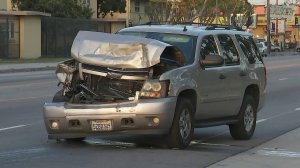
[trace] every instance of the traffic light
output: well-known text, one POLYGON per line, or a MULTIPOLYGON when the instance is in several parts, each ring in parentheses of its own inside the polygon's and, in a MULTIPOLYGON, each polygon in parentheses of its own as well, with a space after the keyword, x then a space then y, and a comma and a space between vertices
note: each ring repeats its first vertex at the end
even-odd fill
POLYGON ((298 17, 295 17, 295 25, 298 25, 298 17))

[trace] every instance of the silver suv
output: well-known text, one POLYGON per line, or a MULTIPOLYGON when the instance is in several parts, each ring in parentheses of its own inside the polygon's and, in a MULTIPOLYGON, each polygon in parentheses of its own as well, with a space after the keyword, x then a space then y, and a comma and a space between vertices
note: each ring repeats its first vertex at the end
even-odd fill
POLYGON ((44 103, 44 119, 49 139, 81 140, 88 136, 117 133, 134 134, 156 134, 163 135, 163 142, 171 148, 187 148, 193 136, 194 128, 221 125, 228 125, 233 139, 251 139, 255 129, 257 112, 263 107, 266 90, 266 70, 259 51, 250 34, 240 30, 224 26, 192 26, 170 25, 145 25, 122 29, 116 34, 108 34, 96 32, 79 32, 72 46, 72 59, 59 64, 56 71, 57 76, 63 87, 62 91, 57 92, 51 103, 44 103))

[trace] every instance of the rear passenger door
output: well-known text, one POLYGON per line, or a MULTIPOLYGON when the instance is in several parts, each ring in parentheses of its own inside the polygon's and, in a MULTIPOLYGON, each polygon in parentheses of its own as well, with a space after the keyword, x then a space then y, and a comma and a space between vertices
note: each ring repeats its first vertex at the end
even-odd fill
POLYGON ((223 69, 224 78, 226 79, 226 83, 224 84, 224 88, 223 88, 226 95, 226 110, 222 111, 226 114, 223 115, 229 116, 233 116, 238 114, 243 98, 244 89, 243 85, 244 85, 243 79, 244 81, 246 78, 246 67, 242 67, 241 65, 247 66, 244 64, 246 63, 241 63, 240 55, 237 49, 237 44, 236 42, 235 44, 233 39, 236 37, 226 34, 219 34, 217 37, 220 46, 221 54, 225 60, 225 65, 223 69))

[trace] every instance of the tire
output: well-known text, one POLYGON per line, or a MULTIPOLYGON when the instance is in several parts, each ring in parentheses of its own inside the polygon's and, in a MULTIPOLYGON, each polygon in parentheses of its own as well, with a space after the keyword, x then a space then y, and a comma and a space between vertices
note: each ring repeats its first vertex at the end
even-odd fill
POLYGON ((167 146, 170 148, 175 148, 184 149, 188 147, 190 143, 193 136, 194 130, 194 107, 189 99, 183 98, 179 98, 177 102, 175 113, 175 114, 170 132, 167 138, 167 146))
POLYGON ((239 120, 237 123, 229 125, 230 133, 233 138, 239 140, 249 140, 252 136, 254 132, 256 125, 257 109, 257 105, 253 97, 249 95, 245 95, 239 114, 239 120))
POLYGON ((280 50, 279 49, 275 49, 275 52, 280 52, 280 50))

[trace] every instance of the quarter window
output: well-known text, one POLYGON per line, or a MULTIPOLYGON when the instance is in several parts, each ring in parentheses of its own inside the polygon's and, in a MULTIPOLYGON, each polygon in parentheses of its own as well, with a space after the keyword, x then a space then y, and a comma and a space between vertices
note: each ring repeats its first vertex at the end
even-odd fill
POLYGON ((236 35, 237 40, 243 52, 247 58, 248 58, 252 57, 256 59, 256 61, 260 60, 260 55, 259 51, 256 46, 253 39, 252 40, 251 36, 241 35, 236 35))
POLYGON ((222 51, 222 54, 220 54, 224 57, 225 61, 225 64, 228 65, 234 65, 239 64, 239 56, 236 48, 232 39, 229 35, 218 35, 218 39, 219 39, 222 51))

